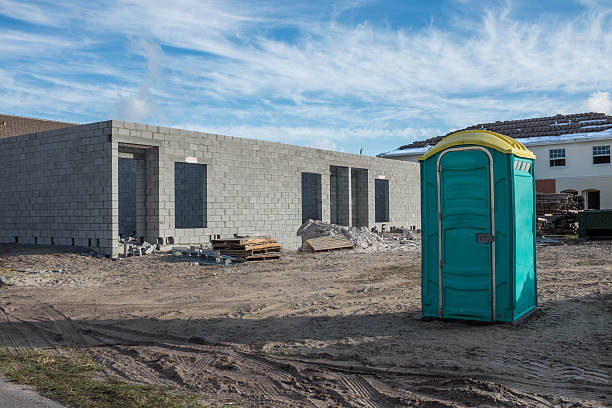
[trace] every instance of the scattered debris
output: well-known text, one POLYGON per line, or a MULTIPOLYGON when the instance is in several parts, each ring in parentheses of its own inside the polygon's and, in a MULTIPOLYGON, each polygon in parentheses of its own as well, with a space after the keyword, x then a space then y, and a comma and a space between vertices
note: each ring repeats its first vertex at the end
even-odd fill
POLYGON ((223 255, 232 257, 239 262, 261 260, 280 259, 280 253, 281 247, 275 239, 268 237, 235 237, 237 238, 212 240, 211 242, 214 250, 218 251, 223 255))
POLYGON ((4 278, 0 276, 0 288, 5 287, 3 286, 7 286, 9 285, 5 282, 5 278, 4 278))
POLYGON ((353 249, 354 247, 352 243, 342 234, 338 234, 327 237, 314 238, 306 240, 306 242, 314 252, 335 250, 336 249, 353 249))
POLYGON ((353 245, 356 251, 390 251, 411 249, 420 246, 420 242, 413 239, 412 232, 408 235, 392 236, 388 236, 388 233, 380 234, 371 231, 365 227, 358 228, 326 223, 318 220, 308 220, 297 230, 297 235, 302 237, 302 245, 299 251, 312 251, 311 247, 305 242, 311 239, 341 234, 345 236, 353 245))
POLYGON ((87 249, 89 250, 83 251, 81 253, 82 256, 87 256, 97 258, 101 257, 97 252, 91 249, 87 249))
POLYGON ((130 237, 126 239, 120 239, 119 241, 123 246, 123 257, 134 256, 142 256, 152 254, 156 250, 155 246, 150 243, 146 241, 141 243, 133 237, 130 237))
POLYGON ((584 204, 582 196, 571 194, 546 194, 538 193, 536 196, 536 205, 537 227, 536 231, 538 236, 549 235, 573 235, 577 233, 578 227, 577 219, 578 217, 578 211, 583 209, 584 204))
POLYGON ((28 268, 24 269, 17 270, 19 271, 19 272, 31 274, 53 273, 63 273, 67 271, 67 269, 65 268, 60 268, 49 270, 36 270, 28 268))
POLYGON ((538 237, 537 236, 536 241, 538 244, 547 245, 561 245, 562 243, 562 241, 553 238, 547 237, 538 237))
POLYGON ((412 231, 408 228, 401 226, 403 227, 397 227, 393 226, 389 229, 391 233, 403 234, 409 239, 414 239, 413 231, 412 231))
POLYGON ((175 257, 183 257, 185 261, 189 261, 191 265, 230 265, 235 264, 239 261, 233 257, 219 254, 219 253, 196 247, 187 248, 183 247, 173 247, 173 253, 175 257))

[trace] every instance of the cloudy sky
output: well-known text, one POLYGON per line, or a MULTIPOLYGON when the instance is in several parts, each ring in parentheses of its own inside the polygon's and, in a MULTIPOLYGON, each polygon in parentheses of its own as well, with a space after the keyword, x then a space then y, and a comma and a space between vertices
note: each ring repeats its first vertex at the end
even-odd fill
POLYGON ((0 0, 0 112, 4 113, 83 123, 111 119, 118 119, 303 145, 373 155, 415 140, 422 139, 481 122, 590 111, 612 113, 612 2, 608 0, 557 0, 471 1, 467 0, 307 1, 217 1, 169 0, 47 1, 0 0))

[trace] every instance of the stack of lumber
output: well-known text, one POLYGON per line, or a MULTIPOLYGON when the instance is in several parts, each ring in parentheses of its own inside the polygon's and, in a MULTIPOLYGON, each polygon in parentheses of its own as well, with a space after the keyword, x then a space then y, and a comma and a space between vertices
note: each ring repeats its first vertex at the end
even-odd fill
POLYGON ((536 198, 537 232, 537 236, 550 235, 571 235, 576 234, 578 226, 577 221, 578 211, 583 209, 583 197, 578 195, 568 194, 543 194, 537 193, 536 198))
POLYGON ((279 259, 281 247, 274 238, 263 237, 239 237, 235 238, 211 240, 211 242, 214 250, 218 251, 222 255, 233 257, 237 262, 261 260, 279 259))

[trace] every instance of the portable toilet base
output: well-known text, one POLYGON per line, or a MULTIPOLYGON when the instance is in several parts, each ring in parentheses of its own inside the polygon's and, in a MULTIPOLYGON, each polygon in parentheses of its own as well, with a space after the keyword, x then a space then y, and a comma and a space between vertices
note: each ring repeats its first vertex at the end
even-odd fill
POLYGON ((535 206, 534 155, 519 142, 506 136, 482 130, 458 132, 447 136, 420 159, 421 167, 422 267, 422 300, 423 316, 427 318, 455 319, 488 322, 515 322, 533 312, 537 305, 535 206))

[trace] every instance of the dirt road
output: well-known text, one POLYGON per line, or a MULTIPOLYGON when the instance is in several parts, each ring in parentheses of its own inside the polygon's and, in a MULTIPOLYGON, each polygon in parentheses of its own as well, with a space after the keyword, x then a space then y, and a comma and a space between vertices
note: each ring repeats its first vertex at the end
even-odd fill
POLYGON ((159 384, 199 393, 208 402, 238 401, 242 406, 368 407, 423 406, 525 406, 542 407, 609 406, 612 402, 610 373, 612 368, 612 241, 538 247, 539 298, 540 314, 523 326, 470 324, 458 322, 420 321, 420 250, 383 253, 336 252, 320 254, 286 254, 281 261, 256 263, 227 268, 192 266, 165 254, 113 261, 42 248, 0 247, 0 276, 11 284, 0 289, 0 343, 14 349, 43 346, 52 350, 74 349, 88 351, 110 371, 129 380, 159 384))

